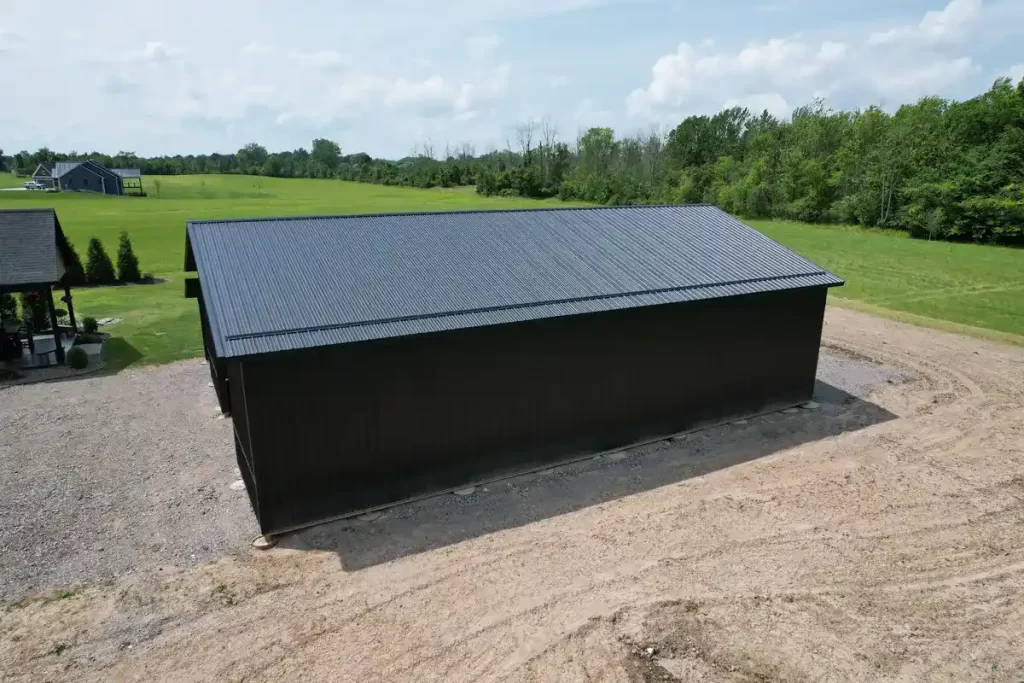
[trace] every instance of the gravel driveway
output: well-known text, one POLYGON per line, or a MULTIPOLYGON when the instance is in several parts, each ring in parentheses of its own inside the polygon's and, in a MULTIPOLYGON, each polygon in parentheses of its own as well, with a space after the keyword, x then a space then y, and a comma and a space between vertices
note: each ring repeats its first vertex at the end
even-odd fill
MULTIPOLYGON (((0 389, 0 484, 4 493, 0 501, 0 562, 0 599, 13 599, 35 592, 168 567, 190 567, 222 555, 244 550, 259 531, 244 491, 230 488, 238 480, 229 419, 220 419, 206 366, 197 359, 115 375, 0 389)), ((826 352, 821 357, 819 395, 825 414, 847 410, 842 404, 849 395, 864 395, 900 375, 897 370, 826 352)), ((590 491, 591 496, 559 495, 522 506, 517 512, 498 516, 503 527, 526 521, 518 517, 569 500, 608 500, 634 492, 619 485, 632 479, 627 462, 612 465, 623 472, 578 474, 566 484, 590 491)), ((442 525, 449 502, 427 506, 407 506, 401 515, 433 514, 442 525)), ((361 550, 349 557, 349 566, 357 568, 395 557, 361 550)), ((461 522, 450 529, 462 529, 462 536, 491 531, 461 522)), ((318 535, 316 528, 296 539, 301 544, 318 535)), ((436 544, 436 540, 404 550, 419 551, 436 544)), ((669 480, 676 472, 648 470, 669 480)), ((663 484, 657 479, 642 483, 644 487, 663 484)), ((552 507, 550 514, 565 512, 552 507)))
MULTIPOLYGON (((213 420, 203 367, 194 361, 113 377, 0 392, 0 420, 17 423, 0 435, 2 482, 17 491, 17 531, 3 530, 9 548, 35 547, 24 539, 41 539, 38 584, 64 577, 135 571, 64 594, 0 606, 0 679, 14 683, 197 682, 390 681, 611 683, 621 681, 966 681, 1020 683, 1024 676, 1024 350, 888 321, 841 309, 828 309, 824 337, 829 348, 819 368, 818 408, 763 416, 551 471, 490 484, 465 497, 443 496, 390 509, 377 518, 340 521, 285 537, 275 550, 229 552, 250 537, 244 500, 225 491, 232 456, 225 421, 213 420), (111 544, 88 564, 76 564, 75 542, 62 525, 81 535, 100 524, 104 532, 81 542, 111 544), (82 510, 88 524, 74 518, 78 491, 106 493, 106 507, 82 510), (188 566, 202 544, 230 553, 198 567, 188 566), (45 466, 55 457, 46 447, 83 462, 77 469, 45 466), (32 411, 64 416, 64 426, 52 426, 32 411), (63 435, 76 435, 76 447, 60 447, 63 435), (118 454, 105 468, 103 445, 118 454), (159 560, 183 569, 144 568, 159 560), (164 544, 153 552, 147 542, 155 535, 164 544)), ((28 584, 25 550, 0 552, 0 573, 28 584)))
POLYGON ((246 547, 259 532, 244 491, 228 488, 237 479, 230 420, 215 418, 217 407, 206 366, 196 359, 158 367, 128 371, 120 374, 0 389, 0 547, 0 598, 9 599, 37 590, 144 571, 166 565, 189 566, 246 547))

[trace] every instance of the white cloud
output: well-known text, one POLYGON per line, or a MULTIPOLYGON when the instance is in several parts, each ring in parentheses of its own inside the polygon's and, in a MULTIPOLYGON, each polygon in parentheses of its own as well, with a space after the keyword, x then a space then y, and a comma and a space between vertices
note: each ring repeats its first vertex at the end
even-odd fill
MULTIPOLYGON (((742 105, 756 111, 766 108, 776 114, 817 97, 842 97, 841 106, 858 107, 873 103, 905 103, 927 95, 944 93, 982 72, 972 57, 962 54, 963 47, 997 31, 995 27, 1017 11, 1002 3, 983 4, 980 0, 951 0, 942 9, 927 12, 918 23, 863 34, 859 37, 848 34, 814 43, 799 37, 770 39, 733 51, 683 43, 675 53, 663 56, 652 66, 650 83, 632 92, 626 99, 627 114, 641 119, 668 121, 690 113, 716 111, 721 103, 742 105)), ((1019 36, 1024 30, 1019 24, 1014 30, 1019 36)))
POLYGON ((757 93, 729 99, 722 105, 722 109, 737 107, 745 108, 754 113, 759 114, 766 110, 774 116, 780 119, 788 119, 794 108, 779 93, 757 93))
POLYGON ((0 27, 0 56, 12 53, 14 50, 14 45, 18 38, 18 36, 3 27, 0 27))
POLYGON ((944 9, 936 11, 928 11, 917 25, 897 27, 889 30, 872 33, 867 40, 869 45, 914 45, 919 44, 932 45, 938 43, 963 39, 972 25, 978 21, 982 12, 982 0, 951 0, 944 9))
POLYGON ((823 63, 830 63, 840 61, 847 56, 848 47, 845 43, 826 41, 821 45, 816 58, 823 63))
POLYGON ((559 89, 569 84, 570 80, 567 76, 561 75, 552 75, 547 78, 547 84, 550 89, 559 89))
MULTIPOLYGON (((1018 47, 1024 11, 1023 0, 982 0, 979 17, 971 19, 972 3, 926 0, 933 12, 865 28, 852 27, 865 11, 848 5, 829 13, 831 26, 813 26, 813 12, 801 19, 803 35, 766 33, 765 14, 741 13, 710 42, 697 31, 709 25, 707 4, 685 0, 687 49, 678 51, 666 45, 657 69, 627 87, 650 42, 661 41, 679 17, 661 0, 449 0, 442 5, 416 0, 278 5, 270 0, 177 0, 98 8, 80 3, 60 3, 61 11, 47 16, 48 31, 56 37, 43 48, 27 39, 39 25, 39 4, 11 1, 0 12, 1 81, 34 108, 8 107, 3 116, 8 148, 104 149, 133 148, 142 153, 230 151, 254 139, 273 149, 307 146, 311 137, 330 136, 349 150, 362 149, 376 155, 401 155, 428 135, 440 149, 447 142, 473 141, 481 151, 502 140, 510 125, 547 113, 567 135, 579 125, 609 125, 625 133, 649 122, 628 119, 622 100, 630 94, 630 111, 654 123, 675 125, 683 114, 714 111, 728 102, 782 113, 822 93, 835 106, 896 105, 925 90, 956 97, 974 95, 1010 65, 1021 63, 1018 47), (550 15, 579 12, 560 18, 602 33, 650 25, 652 16, 663 18, 644 41, 628 40, 609 49, 607 41, 557 42, 516 39, 550 29, 550 15), (883 34, 896 27, 917 38, 869 46, 871 31, 883 34), (37 49, 44 49, 59 69, 38 69, 37 49), (69 100, 80 104, 75 121, 59 115, 69 100), (618 9, 587 13, 598 4, 621 4, 618 9), (629 11, 631 2, 644 3, 642 12, 629 11)), ((747 5, 774 3, 781 9, 807 0, 755 0, 747 5)), ((875 13, 900 11, 895 1, 875 13)))
POLYGON ((977 69, 970 56, 953 59, 940 59, 915 68, 879 73, 873 79, 873 83, 881 93, 893 96, 903 102, 938 92, 943 88, 959 81, 977 69))
POLYGON ((349 59, 345 56, 338 52, 333 50, 318 50, 320 51, 308 52, 296 51, 291 53, 291 57, 300 67, 307 68, 318 69, 326 71, 336 71, 344 67, 349 64, 349 59))
POLYGON ((461 85, 458 94, 453 103, 456 111, 465 112, 482 105, 499 99, 507 95, 509 87, 512 69, 510 64, 501 64, 486 73, 476 82, 466 82, 461 85))
POLYGON ((184 49, 169 46, 159 41, 148 41, 143 48, 129 51, 125 55, 125 61, 132 62, 162 63, 170 61, 183 55, 184 49))
POLYGON ((613 116, 611 112, 601 107, 592 98, 584 98, 576 108, 573 115, 573 121, 579 129, 587 129, 593 127, 609 126, 613 116))
POLYGON ((470 37, 466 42, 466 49, 468 54, 472 59, 479 60, 491 59, 503 42, 501 37, 492 33, 488 34, 482 34, 470 37))
POLYGON ((382 79, 375 77, 363 75, 353 75, 345 78, 341 84, 331 90, 331 101, 341 109, 341 114, 356 109, 368 108, 376 94, 387 90, 387 83, 382 79))
POLYGON ((754 6, 754 12, 763 14, 772 13, 783 12, 795 9, 800 5, 800 0, 779 0, 771 2, 765 2, 754 6))
POLYGON ((1010 77, 1015 83, 1024 80, 1024 63, 1020 63, 1022 64, 1017 64, 1011 67, 1006 71, 1006 75, 1010 77))
POLYGON ((107 93, 115 95, 121 95, 133 93, 139 90, 139 84, 133 80, 126 77, 120 74, 110 74, 100 79, 100 86, 101 90, 107 93))
POLYGON ((254 41, 245 45, 241 50, 242 57, 264 57, 273 55, 276 53, 276 49, 271 45, 258 41, 254 41))
POLYGON ((719 52, 682 43, 676 53, 662 57, 652 66, 652 80, 646 88, 633 91, 626 100, 629 115, 655 119, 658 111, 679 109, 695 99, 708 97, 719 102, 726 98, 763 93, 765 86, 786 86, 794 84, 809 84, 812 89, 826 83, 830 71, 835 71, 847 57, 847 48, 843 43, 827 42, 815 46, 799 41, 773 39, 765 42, 749 45, 736 53, 719 52))
POLYGON ((401 106, 407 105, 418 106, 428 106, 451 101, 452 97, 452 89, 441 76, 434 75, 422 81, 411 82, 400 78, 390 84, 384 98, 385 104, 401 106))
POLYGON ((465 122, 477 119, 481 112, 507 96, 511 67, 504 63, 481 73, 475 78, 460 81, 437 73, 423 79, 404 77, 391 78, 363 73, 349 73, 336 85, 327 88, 323 97, 305 99, 306 106, 299 110, 286 110, 277 116, 278 123, 304 121, 319 127, 342 120, 351 120, 372 111, 379 115, 389 111, 404 115, 465 122))

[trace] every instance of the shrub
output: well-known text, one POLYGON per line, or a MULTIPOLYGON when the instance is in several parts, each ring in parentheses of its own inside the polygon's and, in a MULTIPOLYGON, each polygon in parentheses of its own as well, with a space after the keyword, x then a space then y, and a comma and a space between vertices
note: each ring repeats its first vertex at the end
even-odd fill
POLYGON ((117 259, 118 279, 123 282, 139 282, 141 278, 138 259, 134 253, 132 245, 127 232, 121 232, 117 259))
POLYGON ((40 332, 50 328, 50 323, 47 303, 43 295, 36 292, 28 292, 22 294, 21 300, 22 308, 22 320, 33 332, 40 332))
POLYGON ((74 369, 82 369, 88 366, 88 356, 83 348, 77 347, 72 347, 67 354, 66 361, 69 366, 74 369))
POLYGON ((97 333, 98 329, 98 324, 97 320, 93 317, 85 317, 83 320, 83 331, 88 334, 93 334, 97 333))
POLYGON ((0 295, 0 319, 5 320, 13 320, 17 318, 17 305, 13 296, 7 293, 0 295))
POLYGON ((75 345, 94 344, 103 342, 104 338, 103 336, 97 333, 81 333, 75 336, 75 345))
POLYGON ((5 381, 21 379, 22 375, 16 371, 11 369, 0 368, 0 381, 5 381))
POLYGON ((116 277, 111 260, 98 239, 92 238, 89 243, 85 273, 88 284, 95 285, 112 284, 116 283, 116 277))

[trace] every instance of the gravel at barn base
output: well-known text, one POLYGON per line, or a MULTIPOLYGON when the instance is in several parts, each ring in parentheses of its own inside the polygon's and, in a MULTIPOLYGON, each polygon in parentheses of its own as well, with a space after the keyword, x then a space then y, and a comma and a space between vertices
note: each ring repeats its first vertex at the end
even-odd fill
POLYGON ((0 390, 0 572, 0 598, 7 600, 49 589, 67 590, 77 584, 166 566, 189 567, 225 554, 246 549, 259 531, 245 492, 232 490, 229 485, 238 479, 229 420, 214 420, 215 394, 207 385, 209 369, 196 359, 152 368, 131 369, 115 375, 84 377, 76 380, 16 386, 0 390))
MULTIPOLYGON (((37 579, 27 580, 24 552, 0 553, 0 582, 58 586, 51 564, 64 574, 116 573, 135 562, 126 575, 84 583, 66 593, 35 593, 0 606, 0 677, 5 683, 157 682, 444 681, 447 683, 694 681, 1024 681, 1024 349, 872 317, 847 309, 827 308, 815 408, 746 419, 625 450, 625 458, 588 459, 555 469, 478 486, 471 496, 440 496, 390 508, 368 522, 353 518, 284 536, 273 550, 233 552, 231 528, 205 526, 250 517, 243 500, 224 496, 203 516, 182 498, 179 518, 161 519, 148 497, 160 497, 160 507, 183 497, 195 499, 196 485, 177 481, 212 480, 227 488, 235 481, 227 420, 206 421, 214 399, 202 392, 209 376, 198 361, 95 379, 0 392, 0 472, 6 495, 12 488, 32 530, 5 507, 0 526, 22 524, 20 531, 0 531, 6 544, 35 548, 40 543, 37 579), (157 481, 139 488, 153 493, 111 503, 106 514, 89 513, 128 558, 116 565, 75 565, 73 521, 49 491, 158 470, 157 481), (26 459, 54 459, 22 432, 45 424, 52 405, 72 426, 43 426, 41 443, 60 443, 61 429, 77 443, 58 455, 84 459, 82 444, 177 452, 177 466, 124 453, 104 470, 99 459, 82 472, 43 465, 22 469, 34 475, 10 482, 26 459), (219 537, 226 555, 197 565, 191 560, 197 538, 212 546, 219 537), (158 567, 145 544, 154 534, 171 534, 158 567), (130 414, 146 426, 130 427, 107 405, 130 414), (76 436, 83 424, 107 436, 76 436)), ((112 486, 133 496, 133 481, 112 486)))
MULTIPOLYGON (((259 531, 244 490, 238 489, 230 420, 216 419, 218 409, 207 366, 197 359, 70 381, 19 386, 0 390, 0 485, 4 494, 0 498, 0 599, 11 600, 42 591, 72 589, 75 585, 135 573, 193 566, 222 555, 246 551, 259 531)), ((550 485, 534 490, 532 474, 494 484, 494 493, 505 492, 518 500, 503 517, 510 526, 522 514, 582 496, 602 501, 630 493, 638 457, 670 446, 660 442, 613 457, 557 468, 557 486, 574 489, 573 495, 551 496, 550 485)), ((823 349, 816 398, 823 405, 821 418, 842 413, 850 420, 847 403, 875 388, 906 379, 903 371, 823 349)), ((451 534, 458 536, 466 521, 449 519, 451 511, 511 503, 487 494, 460 498, 450 496, 392 508, 385 517, 407 519, 434 518, 439 526, 454 521, 451 534)), ((719 427, 682 438, 673 444, 699 456, 707 441, 727 437, 730 427, 719 427)), ((802 416, 778 414, 761 417, 755 427, 775 434, 791 428, 802 416)), ((329 526, 305 531, 286 543, 315 546, 318 534, 334 532, 329 526)), ((390 557, 376 557, 370 539, 357 565, 373 564, 390 557)), ((648 470, 647 476, 673 478, 673 470, 648 470)))

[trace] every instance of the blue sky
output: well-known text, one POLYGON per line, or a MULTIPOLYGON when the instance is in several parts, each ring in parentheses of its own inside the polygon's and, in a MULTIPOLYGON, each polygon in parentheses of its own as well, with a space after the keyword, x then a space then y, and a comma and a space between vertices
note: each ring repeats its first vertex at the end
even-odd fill
POLYGON ((841 3, 830 0, 446 0, 396 0, 281 3, 275 0, 150 0, 136 3, 98 4, 57 0, 46 3, 5 3, 0 10, 0 89, 8 103, 0 108, 0 145, 7 153, 44 146, 62 150, 131 150, 143 155, 233 151, 253 140, 274 150, 308 146, 313 137, 335 138, 345 151, 400 158, 429 141, 435 153, 469 142, 479 152, 515 143, 517 124, 546 121, 567 141, 590 125, 607 125, 621 133, 672 128, 685 114, 713 112, 737 104, 782 115, 818 96, 836 107, 895 106, 930 93, 960 99, 978 94, 1000 75, 1024 78, 1024 0, 914 0, 841 3))

